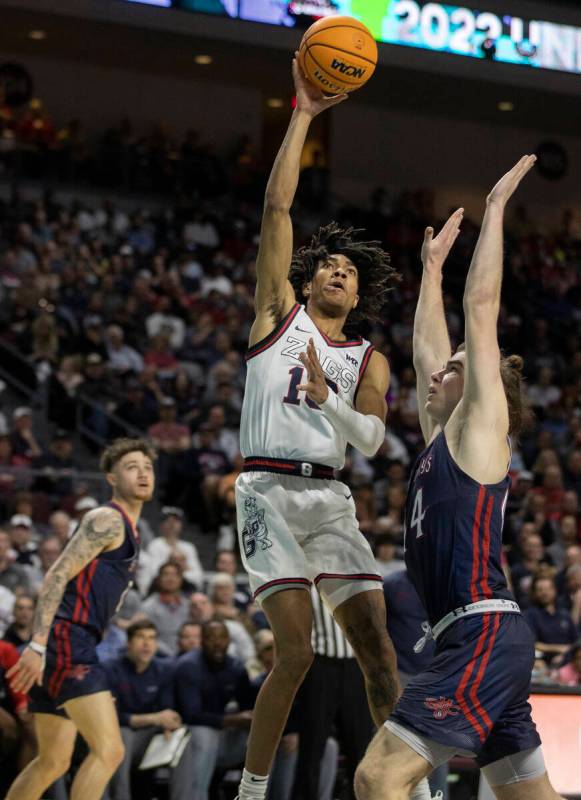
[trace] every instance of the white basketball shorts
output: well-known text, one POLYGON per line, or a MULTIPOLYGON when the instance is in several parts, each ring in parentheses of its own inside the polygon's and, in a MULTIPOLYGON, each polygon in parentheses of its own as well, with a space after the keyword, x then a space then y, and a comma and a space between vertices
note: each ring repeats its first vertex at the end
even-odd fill
POLYGON ((248 574, 254 598, 261 604, 270 594, 287 589, 308 589, 313 581, 331 610, 357 593, 382 588, 382 580, 377 570, 371 548, 359 529, 351 492, 341 481, 316 479, 257 471, 241 472, 236 482, 236 498, 239 542, 243 562, 248 574))

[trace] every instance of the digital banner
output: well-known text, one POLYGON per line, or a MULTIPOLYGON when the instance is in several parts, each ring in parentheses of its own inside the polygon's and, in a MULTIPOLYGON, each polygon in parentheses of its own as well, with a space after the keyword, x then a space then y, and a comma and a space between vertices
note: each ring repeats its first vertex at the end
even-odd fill
POLYGON ((581 28, 546 21, 476 10, 468 7, 414 0, 122 0, 227 16, 245 20, 291 27, 296 26, 305 27, 319 17, 342 14, 355 17, 366 25, 378 41, 396 45, 450 53, 462 56, 581 74, 581 28))

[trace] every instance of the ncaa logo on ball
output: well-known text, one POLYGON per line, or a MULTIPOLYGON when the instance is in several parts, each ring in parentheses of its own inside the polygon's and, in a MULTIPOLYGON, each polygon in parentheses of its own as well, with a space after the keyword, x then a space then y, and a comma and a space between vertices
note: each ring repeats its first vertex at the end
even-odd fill
POLYGON ((365 68, 361 67, 357 67, 353 65, 347 64, 337 58, 333 58, 331 65, 331 68, 340 72, 341 74, 349 76, 358 78, 362 78, 366 72, 365 68))

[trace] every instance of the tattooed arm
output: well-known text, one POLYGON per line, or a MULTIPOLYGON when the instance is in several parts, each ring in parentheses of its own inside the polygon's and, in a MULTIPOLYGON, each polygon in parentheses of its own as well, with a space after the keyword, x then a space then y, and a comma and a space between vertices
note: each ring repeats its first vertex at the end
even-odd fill
POLYGON ((64 594, 67 584, 88 564, 102 552, 116 548, 122 544, 124 536, 124 524, 120 513, 113 508, 101 507, 88 512, 74 535, 58 559, 46 574, 38 599, 33 626, 32 643, 39 649, 35 650, 29 646, 24 650, 20 660, 7 674, 14 689, 27 692, 35 682, 41 684, 45 658, 40 654, 46 645, 53 620, 64 594))

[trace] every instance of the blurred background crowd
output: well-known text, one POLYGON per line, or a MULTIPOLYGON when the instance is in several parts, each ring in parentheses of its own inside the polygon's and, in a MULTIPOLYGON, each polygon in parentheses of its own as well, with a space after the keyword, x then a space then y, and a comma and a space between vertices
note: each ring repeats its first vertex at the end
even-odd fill
MULTIPOLYGON (((103 444, 118 435, 147 435, 159 449, 157 499, 138 526, 143 544, 136 584, 101 644, 101 658, 109 665, 126 734, 158 728, 170 731, 182 723, 215 731, 217 739, 198 742, 196 768, 209 788, 227 792, 227 767, 239 765, 256 689, 272 664, 273 643, 265 617, 250 596, 239 562, 233 488, 242 465, 238 437, 245 376, 245 352, 251 322, 264 171, 244 137, 230 154, 218 156, 191 131, 176 145, 160 125, 148 137, 136 137, 128 120, 104 133, 96 150, 88 149, 80 122, 56 129, 39 101, 17 120, 0 107, 1 162, 9 173, 18 158, 20 174, 33 179, 58 178, 113 189, 172 193, 171 202, 137 204, 109 199, 60 201, 48 190, 32 201, 15 192, 0 204, 0 445, 0 704, 3 753, 17 753, 22 765, 34 750, 24 697, 12 694, 3 675, 30 637, 36 592, 83 515, 107 497, 106 487, 96 472, 96 458, 103 444), (153 687, 146 703, 142 689, 149 681, 153 687)), ((505 276, 498 334, 504 351, 524 356, 528 400, 534 412, 520 440, 512 442, 511 487, 506 508, 504 542, 507 575, 537 639, 536 682, 581 686, 581 224, 570 211, 552 231, 520 206, 508 221, 505 276)), ((402 531, 406 484, 412 463, 422 447, 412 356, 413 318, 421 274, 419 254, 425 225, 438 225, 429 191, 396 195, 378 186, 365 206, 329 205, 326 170, 316 160, 303 174, 294 216, 296 246, 331 217, 383 242, 402 278, 390 297, 381 324, 361 330, 390 361, 389 417, 385 443, 371 461, 350 449, 341 478, 352 488, 361 528, 387 581, 403 569, 402 531)), ((445 269, 445 307, 453 343, 463 341, 461 292, 480 221, 468 219, 445 269)), ((291 723, 280 750, 280 785, 270 796, 286 800, 297 758, 297 729, 291 723)), ((325 739, 317 797, 333 797, 339 743, 325 739)), ((141 735, 111 791, 113 800, 123 800, 145 741, 141 735)), ((171 777, 173 797, 180 797, 182 778, 171 777)))

